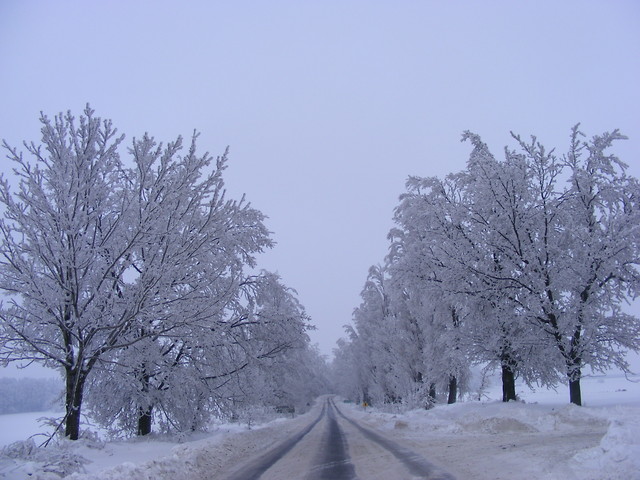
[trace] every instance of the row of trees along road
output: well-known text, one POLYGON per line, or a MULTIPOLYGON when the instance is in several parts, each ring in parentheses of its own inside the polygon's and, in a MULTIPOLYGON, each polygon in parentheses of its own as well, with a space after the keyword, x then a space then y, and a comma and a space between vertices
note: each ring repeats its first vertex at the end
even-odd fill
POLYGON ((27 156, 3 142, 14 167, 12 178, 2 177, 0 196, 3 217, 0 221, 0 288, 6 295, 0 307, 0 356, 3 361, 40 362, 63 371, 65 394, 64 434, 77 440, 85 397, 95 419, 141 434, 149 433, 154 417, 166 428, 193 429, 201 427, 211 415, 232 414, 252 401, 306 404, 324 386, 310 382, 287 386, 285 377, 270 371, 275 368, 306 379, 320 373, 318 353, 310 348, 306 331, 311 327, 302 305, 274 273, 248 274, 244 270, 255 267, 254 255, 273 245, 260 213, 245 201, 226 198, 222 176, 228 155, 215 158, 196 152, 196 134, 185 149, 182 138, 163 146, 147 135, 130 143, 128 164, 120 159, 122 140, 110 121, 99 119, 88 106, 77 122, 70 113, 50 119, 42 115, 42 144, 25 143, 27 156))
POLYGON ((568 152, 561 156, 545 149, 533 136, 529 142, 513 134, 517 150, 506 149, 503 161, 495 158, 478 135, 467 132, 462 137, 473 147, 466 169, 443 178, 409 178, 394 217, 397 227, 390 232, 390 252, 383 266, 372 267, 346 340, 341 340, 334 365, 343 394, 370 402, 411 402, 428 406, 435 398, 437 390, 447 392, 450 403, 468 386, 470 367, 477 363, 502 370, 503 401, 516 399, 515 378, 522 377, 527 383, 547 386, 568 383, 570 402, 581 405, 580 379, 586 366, 599 371, 615 366, 628 371, 625 352, 640 349, 640 322, 622 309, 640 292, 640 190, 638 180, 625 173, 626 165, 608 151, 614 142, 625 138, 617 130, 587 140, 576 125, 571 132, 568 152))

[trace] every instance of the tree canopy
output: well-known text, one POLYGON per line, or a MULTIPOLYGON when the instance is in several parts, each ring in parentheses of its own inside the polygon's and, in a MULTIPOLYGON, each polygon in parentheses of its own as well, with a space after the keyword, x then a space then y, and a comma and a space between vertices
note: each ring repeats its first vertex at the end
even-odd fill
POLYGON ((436 387, 448 391, 448 401, 454 400, 457 388, 464 387, 470 366, 477 364, 502 368, 503 400, 516 399, 514 379, 519 376, 529 383, 552 385, 564 380, 569 386, 571 403, 582 404, 580 381, 584 367, 602 371, 613 366, 627 371, 626 351, 640 349, 640 319, 625 312, 625 305, 639 294, 640 187, 638 180, 626 174, 626 164, 609 152, 614 142, 626 138, 616 130, 587 139, 576 125, 571 131, 568 152, 560 156, 545 147, 533 136, 529 142, 512 133, 517 149, 506 148, 503 161, 496 159, 478 135, 466 131, 461 138, 473 147, 465 170, 440 178, 410 177, 393 216, 397 226, 390 232, 390 252, 383 268, 376 268, 376 296, 367 285, 362 293, 362 305, 357 309, 348 342, 342 342, 336 359, 356 357, 358 389, 349 386, 349 394, 363 396, 381 389, 378 401, 407 400, 424 391, 420 403, 430 405, 436 387), (402 372, 381 370, 376 362, 387 356, 395 357, 393 368, 402 372), (408 379, 403 385, 389 386, 403 375, 408 379))
POLYGON ((120 159, 123 141, 109 120, 100 119, 88 105, 77 121, 70 112, 51 119, 42 114, 42 144, 25 143, 26 155, 3 143, 14 166, 12 178, 3 176, 0 183, 0 289, 6 296, 0 307, 0 356, 3 361, 38 361, 62 371, 66 387, 65 436, 78 439, 81 409, 85 394, 96 417, 110 424, 117 419, 124 428, 148 434, 153 417, 179 429, 199 428, 210 415, 217 415, 256 396, 248 379, 260 375, 265 363, 296 349, 308 350, 309 319, 292 291, 270 272, 254 273, 255 256, 273 244, 261 213, 244 200, 227 199, 222 176, 227 162, 227 152, 216 158, 197 152, 197 133, 185 147, 182 137, 163 145, 148 135, 133 140, 127 150, 129 162, 120 159))

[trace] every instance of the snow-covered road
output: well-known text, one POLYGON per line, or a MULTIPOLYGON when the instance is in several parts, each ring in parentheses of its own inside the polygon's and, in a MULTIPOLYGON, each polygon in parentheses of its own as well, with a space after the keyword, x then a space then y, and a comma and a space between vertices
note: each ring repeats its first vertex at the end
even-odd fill
POLYGON ((420 455, 383 434, 364 426, 357 420, 348 416, 335 403, 333 397, 326 397, 314 407, 320 413, 303 428, 275 446, 260 453, 227 473, 223 473, 220 477, 232 480, 299 478, 312 480, 333 479, 333 480, 391 478, 400 480, 405 479, 453 480, 453 477, 420 455))

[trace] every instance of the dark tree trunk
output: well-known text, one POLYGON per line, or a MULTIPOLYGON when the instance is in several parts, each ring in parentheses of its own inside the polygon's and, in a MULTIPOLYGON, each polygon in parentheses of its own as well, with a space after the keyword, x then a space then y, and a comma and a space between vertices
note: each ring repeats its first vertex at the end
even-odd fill
POLYGON ((431 404, 436 402, 436 385, 433 381, 429 386, 429 391, 428 393, 431 404))
POLYGON ((451 375, 453 376, 450 376, 449 385, 448 400, 447 404, 452 404, 456 402, 457 394, 457 380, 456 376, 451 375))
POLYGON ((503 394, 502 399, 503 402, 507 402, 511 400, 516 400, 515 381, 515 377, 514 373, 512 369, 509 365, 502 365, 502 390, 503 394))
MULTIPOLYGON (((569 359, 567 367, 567 371, 569 379, 569 401, 574 404, 582 406, 582 393, 580 390, 580 378, 582 378, 582 358, 578 353, 581 344, 582 332, 582 322, 578 323, 571 339, 571 348, 569 351, 569 359)), ((583 292, 582 299, 586 302, 588 297, 583 292)))
POLYGON ((569 381, 570 398, 570 402, 576 405, 580 406, 582 405, 581 394, 580 379, 579 379, 569 381))
MULTIPOLYGON (((138 406, 138 422, 137 435, 142 436, 150 434, 152 426, 152 417, 153 405, 147 406, 138 406)), ((148 397, 150 389, 150 381, 151 377, 146 364, 142 364, 139 371, 139 376, 141 384, 141 390, 146 398, 148 397)))
MULTIPOLYGON (((456 375, 450 375, 449 384, 448 400, 447 403, 452 404, 456 402, 458 390, 457 379, 456 375)), ((451 309, 452 323, 454 331, 458 329, 460 325, 460 320, 459 315, 456 308, 452 307, 451 309)), ((458 334, 456 333, 454 341, 456 356, 460 348, 458 334)))
POLYGON ((570 403, 580 406, 582 405, 580 380, 581 378, 581 370, 579 366, 579 359, 573 359, 574 365, 569 367, 569 372, 568 376, 569 380, 570 403))
POLYGON ((147 435, 151 433, 152 425, 152 414, 153 406, 146 409, 140 408, 138 416, 138 424, 137 435, 142 436, 147 435))
MULTIPOLYGON (((570 395, 570 403, 580 406, 582 405, 580 380, 581 378, 582 357, 577 353, 581 342, 581 322, 576 328, 573 336, 571 340, 571 348, 569 354, 568 375, 570 395)), ((583 300, 586 301, 587 297, 583 295, 583 300)))
POLYGON ((65 406, 66 411, 65 422, 65 436, 71 440, 78 440, 80 427, 81 409, 83 397, 83 393, 85 378, 83 372, 73 368, 66 368, 66 383, 65 406))

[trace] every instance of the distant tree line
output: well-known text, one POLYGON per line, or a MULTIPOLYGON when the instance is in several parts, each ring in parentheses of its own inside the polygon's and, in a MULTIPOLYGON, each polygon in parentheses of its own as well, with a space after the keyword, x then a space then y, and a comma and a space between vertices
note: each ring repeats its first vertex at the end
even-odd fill
POLYGON ((0 289, 6 296, 0 307, 0 358, 4 361, 36 361, 62 372, 65 389, 64 435, 78 439, 82 408, 87 405, 93 418, 105 425, 144 435, 150 432, 154 421, 163 430, 194 430, 202 427, 212 416, 231 416, 250 405, 304 405, 324 389, 321 357, 309 344, 310 321, 294 292, 274 272, 255 273, 255 255, 274 245, 261 214, 244 199, 235 200, 227 198, 222 175, 227 163, 227 153, 217 158, 196 151, 196 133, 185 147, 182 137, 163 145, 147 134, 129 143, 126 162, 120 158, 123 140, 109 120, 101 120, 88 105, 78 121, 69 113, 51 119, 42 114, 42 144, 25 143, 26 154, 3 142, 15 174, 0 181, 0 289))
POLYGON ((0 378, 0 414, 11 414, 29 412, 38 412, 54 410, 58 410, 62 405, 62 389, 59 381, 54 379, 24 378, 0 378))
POLYGON ((478 135, 467 132, 462 136, 473 148, 465 170, 442 178, 410 177, 393 217, 397 226, 389 232, 390 252, 383 265, 371 268, 346 339, 340 341, 334 365, 339 390, 347 396, 373 403, 403 402, 427 407, 438 399, 451 403, 468 388, 470 369, 474 364, 501 371, 504 402, 516 399, 515 380, 520 377, 529 384, 554 386, 561 382, 568 384, 570 403, 582 404, 580 381, 586 367, 601 371, 614 366, 627 371, 626 351, 640 349, 640 321, 623 307, 640 293, 640 187, 637 179, 626 174, 627 166, 609 151, 613 142, 625 138, 616 130, 586 140, 578 125, 572 129, 568 152, 560 157, 532 137, 529 142, 513 134, 518 149, 505 149, 504 160, 496 159, 478 135))

